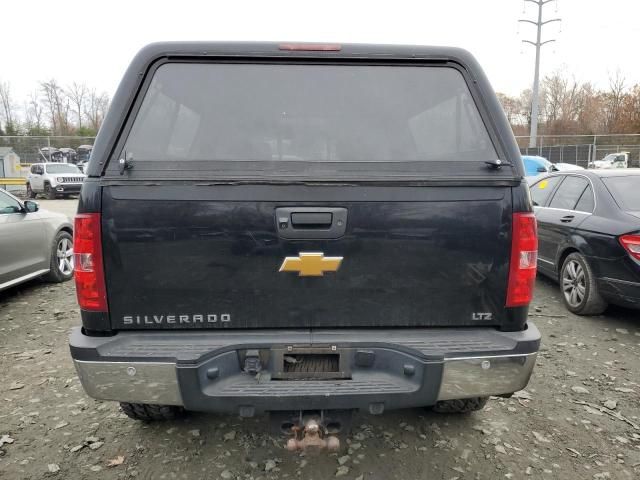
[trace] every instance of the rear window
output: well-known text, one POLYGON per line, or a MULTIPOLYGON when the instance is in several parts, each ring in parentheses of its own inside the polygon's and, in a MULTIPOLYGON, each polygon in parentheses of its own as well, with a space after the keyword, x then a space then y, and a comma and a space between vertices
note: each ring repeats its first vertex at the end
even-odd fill
POLYGON ((163 161, 280 162, 302 162, 302 168, 314 170, 319 165, 330 163, 339 170, 341 164, 366 164, 369 169, 371 162, 393 163, 399 170, 411 172, 415 162, 482 162, 496 159, 497 155, 462 74, 454 68, 429 66, 368 66, 277 64, 205 64, 167 63, 156 71, 125 144, 125 152, 135 161, 163 161))
POLYGON ((640 211, 640 196, 638 192, 640 189, 640 176, 626 176, 622 177, 606 177, 602 178, 603 181, 620 207, 624 210, 631 211, 640 211))

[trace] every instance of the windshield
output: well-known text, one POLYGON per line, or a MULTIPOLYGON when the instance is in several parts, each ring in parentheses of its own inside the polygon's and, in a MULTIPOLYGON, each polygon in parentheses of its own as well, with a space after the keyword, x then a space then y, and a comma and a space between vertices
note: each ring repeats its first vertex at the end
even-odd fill
POLYGON ((46 166, 46 173, 56 174, 69 173, 77 174, 81 173, 79 169, 74 165, 67 164, 51 164, 46 166))
POLYGON ((471 161, 480 163, 498 157, 463 77, 456 69, 444 67, 306 65, 234 64, 165 64, 155 74, 127 141, 125 151, 136 161, 187 161, 192 160, 220 162, 300 162, 308 165, 329 162, 336 168, 348 170, 347 164, 412 162, 402 169, 412 172, 414 162, 445 161, 471 161))
POLYGON ((619 154, 607 154, 602 160, 603 162, 607 162, 612 163, 618 161, 624 161, 624 156, 619 154))
POLYGON ((637 194, 640 189, 640 175, 635 176, 613 177, 602 178, 603 181, 620 207, 624 210, 629 211, 640 211, 640 195, 637 194))

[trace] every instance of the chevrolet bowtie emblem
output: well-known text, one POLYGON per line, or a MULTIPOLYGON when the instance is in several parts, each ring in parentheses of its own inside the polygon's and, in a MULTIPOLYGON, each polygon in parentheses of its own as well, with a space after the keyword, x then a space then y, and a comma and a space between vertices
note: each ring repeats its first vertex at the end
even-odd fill
POLYGON ((324 272, 334 272, 338 270, 341 264, 343 257, 324 257, 323 252, 301 252, 298 257, 286 257, 283 262, 279 270, 281 272, 298 272, 298 276, 323 276, 324 272))

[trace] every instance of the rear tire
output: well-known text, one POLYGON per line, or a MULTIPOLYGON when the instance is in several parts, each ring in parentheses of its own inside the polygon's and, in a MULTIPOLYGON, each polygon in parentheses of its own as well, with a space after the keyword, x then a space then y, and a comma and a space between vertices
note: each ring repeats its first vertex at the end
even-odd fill
POLYGON ((73 276, 74 267, 73 262, 73 238, 67 231, 61 231, 55 236, 52 246, 50 264, 50 271, 44 278, 50 282, 59 283, 70 280, 73 276))
POLYGON ((30 184, 28 182, 26 186, 27 193, 27 197, 31 199, 35 199, 37 194, 32 189, 30 184))
POLYGON ((598 315, 604 312, 608 305, 599 293, 595 276, 586 260, 580 253, 574 252, 567 256, 562 266, 559 277, 560 286, 564 303, 568 310, 577 315, 598 315))
POLYGON ((432 410, 438 413, 457 414, 464 414, 482 410, 490 397, 475 397, 473 398, 438 401, 432 408, 432 410))
POLYGON ((53 200, 56 198, 56 194, 55 190, 51 187, 51 185, 47 183, 44 187, 45 191, 45 193, 48 199, 53 200))
POLYGON ((185 411, 182 407, 175 406, 159 405, 134 403, 120 402, 120 406, 123 412, 129 417, 135 420, 150 422, 151 421, 162 421, 173 420, 184 415, 185 411))

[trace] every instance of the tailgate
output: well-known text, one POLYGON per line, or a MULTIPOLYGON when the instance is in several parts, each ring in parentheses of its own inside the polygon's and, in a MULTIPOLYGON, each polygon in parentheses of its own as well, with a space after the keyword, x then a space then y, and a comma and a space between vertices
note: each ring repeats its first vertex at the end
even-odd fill
POLYGON ((174 329, 502 325, 510 320, 505 301, 511 246, 511 213, 530 206, 511 199, 520 182, 519 157, 510 131, 482 74, 452 60, 361 58, 311 58, 308 52, 298 57, 161 59, 150 66, 100 178, 103 251, 110 321, 114 329, 174 329))
POLYGON ((503 320, 510 248, 511 208, 509 187, 395 187, 179 186, 122 186, 103 188, 103 245, 112 328, 220 328, 382 326, 451 326, 498 324, 503 320), (298 220, 326 221, 327 216, 341 217, 334 222, 344 221, 344 233, 332 234, 330 225, 302 223, 298 220), (304 253, 321 253, 325 258, 318 266, 304 253), (342 258, 338 267, 326 259, 342 258), (280 272, 287 257, 295 259, 280 272))

